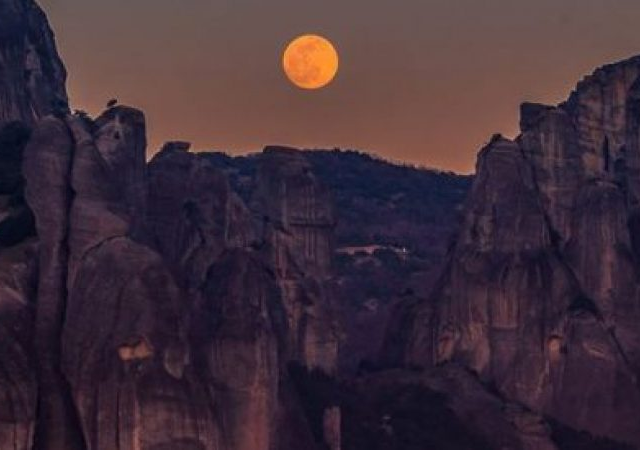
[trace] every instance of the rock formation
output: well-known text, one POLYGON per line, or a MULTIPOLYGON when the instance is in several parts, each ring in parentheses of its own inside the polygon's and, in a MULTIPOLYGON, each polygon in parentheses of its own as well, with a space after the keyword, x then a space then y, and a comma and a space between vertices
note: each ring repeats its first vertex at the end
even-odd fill
POLYGON ((37 280, 37 261, 38 243, 35 237, 33 214, 26 204, 24 197, 24 183, 21 167, 23 151, 30 134, 28 128, 17 122, 11 122, 0 129, 0 449, 30 449, 34 435, 37 398, 36 374, 34 370, 35 358, 33 348, 35 295, 37 280))
POLYGON ((36 347, 35 304, 37 287, 39 243, 35 238, 35 226, 33 213, 25 201, 25 187, 22 167, 23 153, 30 136, 30 127, 36 120, 51 112, 66 111, 65 72, 56 52, 52 33, 43 13, 33 1, 7 0, 0 2, 0 64, 1 70, 0 84, 0 267, 0 370, 0 449, 31 449, 36 431, 36 411, 38 403, 38 385, 36 381, 36 347))
MULTIPOLYGON (((110 109, 94 121, 82 116, 47 117, 39 121, 26 148, 23 162, 27 202, 35 217, 38 243, 38 272, 25 270, 25 277, 38 277, 33 332, 38 376, 24 387, 32 407, 23 413, 28 419, 21 427, 26 449, 33 435, 36 384, 38 409, 35 443, 41 449, 219 449, 232 450, 279 449, 316 444, 291 437, 283 418, 293 416, 298 399, 288 380, 288 363, 294 361, 330 372, 335 368, 337 343, 328 297, 322 289, 323 277, 328 276, 332 222, 316 219, 330 209, 328 196, 312 197, 323 189, 304 171, 311 201, 304 212, 310 220, 299 225, 310 236, 319 229, 323 240, 304 254, 296 245, 305 244, 304 235, 280 251, 288 265, 299 264, 293 272, 283 271, 271 260, 276 246, 272 233, 261 236, 248 209, 231 189, 224 175, 199 155, 188 153, 186 144, 170 143, 146 167, 144 117, 138 110, 120 106, 110 109), (295 293, 295 297, 284 292, 285 280, 295 293), (304 343, 304 358, 300 354, 298 338, 304 343)), ((329 410, 326 440, 336 447, 339 440, 339 409, 329 410)), ((261 177, 267 185, 286 183, 281 175, 265 172, 261 177)), ((291 199, 279 192, 269 192, 272 203, 285 206, 291 199)), ((302 165, 302 158, 296 153, 287 156, 295 167, 302 165)), ((273 165, 269 151, 264 155, 265 165, 273 165)), ((308 426, 303 418, 298 427, 308 426)))
POLYGON ((311 368, 319 368, 328 373, 334 373, 336 368, 339 335, 325 281, 330 274, 333 249, 332 234, 336 222, 329 193, 312 173, 310 165, 299 152, 286 148, 268 147, 260 161, 257 176, 257 186, 253 201, 253 212, 259 225, 260 234, 267 246, 266 251, 269 262, 273 265, 283 296, 292 338, 290 344, 295 359, 311 368))
POLYGON ((329 273, 333 219, 324 215, 332 209, 326 192, 309 171, 308 165, 298 151, 268 149, 260 156, 261 165, 251 211, 230 187, 227 179, 205 156, 188 153, 188 144, 168 143, 149 165, 149 222, 151 233, 192 303, 191 322, 192 347, 197 350, 196 363, 212 386, 222 387, 220 416, 226 425, 225 438, 229 448, 240 449, 270 448, 274 442, 285 439, 279 414, 288 415, 289 404, 285 399, 289 392, 287 366, 292 361, 331 373, 335 370, 337 355, 337 335, 329 298, 323 287, 329 273), (299 211, 302 216, 298 221, 289 211, 299 211), (312 241, 315 232, 323 238, 312 241), (307 208, 298 210, 296 201, 307 208))
POLYGON ((65 86, 66 73, 56 50, 53 35, 43 11, 31 0, 3 0, 0 4, 0 63, 3 72, 0 81, 0 127, 9 122, 18 120, 30 126, 41 117, 52 112, 68 110, 65 86))
POLYGON ((331 196, 300 151, 272 146, 256 157, 257 173, 243 199, 210 157, 189 152, 189 143, 170 142, 147 164, 145 114, 133 108, 113 105, 95 120, 82 113, 69 114, 64 85, 65 74, 44 14, 31 0, 0 0, 0 147, 0 450, 359 450, 358 445, 386 449, 410 443, 463 449, 555 450, 552 422, 639 446, 637 418, 640 413, 640 303, 637 280, 640 245, 640 57, 603 68, 582 82, 567 102, 556 107, 531 104, 522 105, 522 134, 514 142, 496 135, 480 155, 461 230, 433 296, 409 295, 390 326, 387 361, 410 367, 367 376, 342 384, 335 379, 340 335, 330 287, 335 217, 331 196), (424 436, 422 425, 435 425, 443 434, 424 436))
POLYGON ((402 370, 391 370, 362 377, 353 382, 349 389, 357 393, 352 400, 347 400, 344 405, 345 413, 344 441, 347 449, 364 449, 383 450, 413 448, 444 448, 454 450, 472 449, 557 450, 551 438, 552 428, 538 415, 517 404, 499 398, 485 388, 473 374, 454 364, 419 372, 402 370))
MULTIPOLYGON (((328 296, 323 290, 324 279, 328 276, 333 220, 314 220, 331 209, 329 196, 305 169, 306 194, 308 223, 294 225, 309 230, 322 229, 323 243, 305 253, 291 242, 283 252, 297 272, 286 279, 296 295, 283 292, 284 276, 272 259, 273 233, 265 233, 223 174, 203 157, 188 152, 188 143, 171 142, 147 165, 144 115, 139 110, 114 105, 94 121, 85 114, 68 114, 63 73, 44 14, 29 0, 0 0, 0 43, 3 67, 11 68, 0 76, 0 421, 1 450, 97 450, 132 449, 289 450, 339 444, 339 409, 328 411, 327 434, 315 441, 287 369, 292 361, 333 371, 337 344, 335 337, 328 296), (331 324, 325 335, 319 327, 331 324), (318 264, 306 260, 318 257, 318 264)), ((273 204, 284 205, 296 198, 277 190, 255 204, 265 212, 273 204)), ((280 173, 264 172, 263 185, 285 184, 280 173)), ((300 155, 290 154, 291 166, 305 165, 300 155)), ((273 167, 272 155, 265 153, 265 164, 273 167)))
POLYGON ((476 372, 486 382, 495 385, 504 396, 580 430, 640 446, 640 435, 637 418, 640 414, 640 327, 640 299, 638 295, 638 187, 639 179, 638 160, 640 57, 601 68, 581 82, 568 101, 556 107, 524 103, 521 110, 521 134, 514 142, 497 135, 479 154, 476 178, 467 201, 463 224, 445 270, 432 296, 400 312, 396 321, 410 326, 392 339, 403 344, 402 363, 427 367, 455 360, 476 372))

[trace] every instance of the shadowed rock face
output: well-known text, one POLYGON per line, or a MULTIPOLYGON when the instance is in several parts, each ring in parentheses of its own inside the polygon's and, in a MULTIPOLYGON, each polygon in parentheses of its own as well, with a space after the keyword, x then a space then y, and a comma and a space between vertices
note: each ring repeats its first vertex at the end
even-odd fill
POLYGON ((56 51, 52 32, 43 11, 31 0, 1 0, 0 5, 0 65, 2 72, 0 82, 0 127, 10 121, 18 120, 30 125, 39 118, 56 110, 67 110, 65 85, 66 73, 56 51))
POLYGON ((404 331, 391 342, 404 342, 404 363, 426 366, 455 360, 476 371, 485 381, 494 383, 504 395, 574 427, 624 442, 640 445, 637 417, 640 413, 640 343, 637 251, 638 157, 638 129, 640 110, 637 106, 640 59, 636 58, 600 69, 580 83, 567 102, 557 107, 531 104, 522 105, 521 134, 515 142, 497 136, 479 153, 476 179, 467 201, 463 225, 445 271, 430 299, 408 306, 408 310, 398 313, 397 323, 410 323, 410 332, 404 331))
POLYGON ((35 254, 37 250, 37 244, 34 239, 30 239, 7 250, 0 251, 0 448, 5 449, 27 450, 31 448, 34 434, 37 399, 37 390, 36 375, 34 369, 35 358, 32 342, 36 276, 35 254))
MULTIPOLYGON (((0 5, 0 120, 0 333, 0 406, 0 449, 31 449, 36 430, 36 405, 40 402, 40 414, 47 416, 46 410, 50 411, 49 396, 39 402, 35 366, 45 371, 50 364, 44 360, 37 364, 39 351, 34 351, 34 347, 39 348, 47 334, 51 332, 47 324, 36 326, 36 289, 52 287, 52 297, 58 298, 55 291, 60 285, 41 285, 38 280, 38 271, 52 271, 50 267, 38 267, 38 242, 31 237, 35 235, 34 215, 25 200, 25 186, 22 165, 24 151, 31 132, 30 128, 37 120, 54 111, 66 111, 65 71, 56 51, 52 33, 44 14, 32 0, 1 0, 0 5)), ((43 193, 42 199, 58 201, 55 178, 49 182, 41 181, 54 191, 43 193)), ((55 244, 59 227, 54 227, 44 239, 55 244)), ((50 169, 54 178, 58 172, 55 162, 64 160, 65 155, 49 159, 54 164, 50 169)), ((54 300, 44 307, 52 314, 57 314, 54 300)), ((56 218, 49 216, 44 220, 56 224, 56 218)))
POLYGON ((24 149, 30 136, 30 130, 23 123, 13 121, 0 128, 0 248, 14 245, 35 234, 34 217, 24 199, 24 180, 21 167, 24 149))
POLYGON ((451 364, 422 372, 395 370, 365 376, 348 386, 347 400, 344 409, 344 449, 349 450, 369 449, 378 450, 398 450, 410 448, 432 448, 452 450, 472 449, 477 450, 502 449, 525 450, 558 450, 551 438, 551 429, 540 416, 515 403, 502 400, 486 389, 472 373, 458 366, 451 364))
POLYGON ((256 237, 249 211, 239 197, 230 187, 227 178, 204 158, 188 152, 189 144, 181 143, 167 143, 149 164, 149 177, 148 216, 152 234, 158 246, 178 275, 182 277, 187 289, 194 291, 201 287, 207 276, 208 269, 226 248, 249 248, 255 241, 256 237))

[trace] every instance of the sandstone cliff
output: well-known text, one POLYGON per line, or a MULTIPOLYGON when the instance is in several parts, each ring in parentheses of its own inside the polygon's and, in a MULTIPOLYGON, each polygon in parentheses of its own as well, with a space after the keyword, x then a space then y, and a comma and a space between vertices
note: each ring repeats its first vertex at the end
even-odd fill
POLYGON ((409 306, 395 319, 409 329, 392 331, 393 340, 403 343, 403 363, 427 367, 453 361, 463 364, 497 387, 501 394, 578 429, 639 446, 640 376, 640 299, 638 295, 638 212, 639 200, 638 139, 640 116, 638 105, 640 57, 601 68, 580 83, 567 102, 556 107, 524 103, 521 112, 521 134, 514 142, 496 135, 478 156, 477 174, 466 204, 463 224, 445 270, 430 299, 409 306))

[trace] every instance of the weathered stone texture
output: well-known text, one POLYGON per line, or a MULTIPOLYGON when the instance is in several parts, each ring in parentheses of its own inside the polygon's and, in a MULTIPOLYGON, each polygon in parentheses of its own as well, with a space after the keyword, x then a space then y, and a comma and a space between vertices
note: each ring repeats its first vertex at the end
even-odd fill
POLYGON ((266 245, 266 255, 269 262, 274 268, 282 293, 291 332, 289 345, 295 358, 310 368, 319 368, 328 373, 334 373, 336 366, 339 335, 331 300, 327 290, 326 279, 330 273, 333 248, 332 235, 336 223, 329 192, 314 176, 308 163, 300 153, 293 149, 269 146, 261 156, 252 206, 252 211, 259 228, 259 234, 266 245))
POLYGON ((455 360, 479 373, 483 379, 496 385, 503 395, 579 429, 636 445, 640 444, 636 418, 640 413, 639 356, 640 344, 637 249, 639 229, 636 222, 639 151, 637 137, 640 112, 636 104, 640 59, 635 58, 600 69, 582 81, 566 103, 556 107, 525 103, 521 110, 522 134, 513 142, 497 136, 479 153, 477 175, 465 209, 464 222, 441 279, 431 297, 412 307, 411 333, 404 332, 404 363, 427 366, 455 360))
POLYGON ((41 9, 31 0, 3 0, 0 4, 0 68, 2 75, 0 79, 0 126, 12 121, 21 121, 31 126, 40 118, 56 110, 66 110, 67 97, 65 87, 66 72, 56 51, 53 34, 41 9))

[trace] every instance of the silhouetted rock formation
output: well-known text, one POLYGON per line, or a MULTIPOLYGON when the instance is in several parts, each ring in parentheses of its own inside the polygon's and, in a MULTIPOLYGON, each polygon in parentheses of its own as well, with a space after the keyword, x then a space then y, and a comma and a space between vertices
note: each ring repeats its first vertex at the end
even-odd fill
POLYGON ((431 297, 401 312, 397 323, 410 324, 409 330, 393 330, 396 342, 405 342, 402 362, 426 367, 456 360, 479 374, 482 379, 495 385, 503 395, 582 431, 640 445, 640 434, 637 418, 640 414, 640 307, 637 253, 640 172, 638 168, 640 109, 638 105, 640 57, 601 68, 581 82, 568 101, 557 107, 528 104, 522 105, 521 134, 514 142, 497 136, 479 153, 476 177, 466 205, 464 222, 444 273, 431 297))

